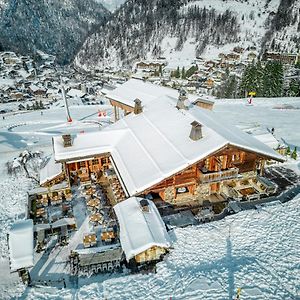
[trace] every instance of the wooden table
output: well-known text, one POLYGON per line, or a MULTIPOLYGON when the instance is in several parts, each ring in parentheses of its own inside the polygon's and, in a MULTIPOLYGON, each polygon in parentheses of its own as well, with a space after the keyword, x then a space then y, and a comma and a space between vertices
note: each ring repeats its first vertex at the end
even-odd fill
POLYGON ((102 223, 103 219, 103 216, 99 213, 95 213, 90 216, 90 221, 96 223, 102 223))
POLYGON ((114 237, 115 239, 115 232, 112 230, 107 230, 109 231, 105 231, 101 233, 101 240, 104 241, 111 241, 114 237))
POLYGON ((83 243, 84 247, 89 247, 93 246, 97 244, 97 238, 95 233, 92 233, 84 235, 83 239, 83 243))
POLYGON ((36 217, 40 217, 45 215, 45 208, 41 207, 43 208, 38 208, 36 211, 36 217))
POLYGON ((96 198, 95 199, 91 199, 87 202, 87 206, 94 207, 98 207, 100 204, 100 200, 96 198))

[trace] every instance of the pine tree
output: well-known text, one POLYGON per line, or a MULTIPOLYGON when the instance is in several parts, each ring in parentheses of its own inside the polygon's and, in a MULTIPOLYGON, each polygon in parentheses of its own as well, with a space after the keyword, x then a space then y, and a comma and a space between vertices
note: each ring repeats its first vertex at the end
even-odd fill
POLYGON ((159 76, 162 76, 163 74, 162 70, 162 66, 160 64, 159 69, 159 76))
POLYGON ((291 155, 291 158, 295 159, 296 161, 297 157, 297 147, 295 147, 291 155))
POLYGON ((180 71, 179 66, 178 66, 175 72, 175 78, 180 78, 180 71))
POLYGON ((247 66, 243 74, 242 79, 240 85, 240 94, 243 96, 247 95, 250 91, 255 91, 255 93, 257 88, 256 83, 257 73, 256 66, 253 64, 247 66))
POLYGON ((182 67, 181 76, 182 79, 186 79, 186 74, 185 69, 186 68, 182 67))
POLYGON ((197 66, 193 66, 189 68, 185 73, 185 77, 188 78, 194 74, 198 69, 197 66))
POLYGON ((286 150, 286 154, 288 157, 291 153, 291 150, 289 145, 286 150))
POLYGON ((288 92, 288 96, 295 97, 296 97, 300 96, 300 82, 295 79, 292 79, 289 85, 288 92))
POLYGON ((44 106, 42 100, 40 100, 39 104, 39 108, 42 109, 44 109, 44 106))

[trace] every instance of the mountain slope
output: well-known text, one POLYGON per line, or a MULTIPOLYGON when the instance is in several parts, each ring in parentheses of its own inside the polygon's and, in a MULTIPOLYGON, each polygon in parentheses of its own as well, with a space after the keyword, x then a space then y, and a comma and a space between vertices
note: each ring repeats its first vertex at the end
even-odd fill
POLYGON ((24 0, 20 1, 16 0, 2 0, 0 4, 0 43, 2 48, 6 50, 11 50, 25 54, 33 53, 37 50, 41 50, 47 53, 57 55, 58 62, 63 63, 67 63, 71 61, 91 30, 93 30, 94 26, 102 24, 110 14, 102 5, 94 0, 87 0, 83 1, 79 0, 24 0))
POLYGON ((260 49, 264 37, 280 4, 280 0, 200 0, 196 1, 186 0, 156 0, 150 1, 128 0, 120 9, 116 11, 111 20, 89 37, 76 57, 76 64, 86 69, 95 68, 127 66, 131 65, 133 61, 143 58, 151 58, 161 56, 166 57, 168 61, 175 65, 187 65, 199 55, 209 56, 214 52, 220 52, 228 46, 232 47, 239 44, 243 46, 255 46, 260 49))
POLYGON ((116 10, 119 7, 126 1, 124 0, 95 0, 100 3, 110 11, 112 12, 116 10))
POLYGON ((282 0, 279 6, 277 13, 271 22, 270 28, 267 32, 264 41, 264 49, 271 49, 275 51, 295 52, 300 50, 300 0, 282 0))

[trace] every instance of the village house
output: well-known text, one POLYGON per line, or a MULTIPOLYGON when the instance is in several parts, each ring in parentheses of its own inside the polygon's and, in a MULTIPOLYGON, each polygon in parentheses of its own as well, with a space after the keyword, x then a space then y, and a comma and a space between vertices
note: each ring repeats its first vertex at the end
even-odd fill
POLYGON ((274 60, 282 62, 284 64, 288 64, 293 65, 297 63, 299 59, 299 54, 280 53, 273 52, 269 52, 265 51, 262 57, 262 59, 263 61, 274 60))
POLYGON ((120 241, 128 263, 134 266, 140 264, 147 262, 153 262, 161 260, 162 256, 167 253, 171 245, 171 241, 166 229, 165 225, 155 205, 151 200, 137 197, 133 197, 119 203, 113 207, 116 214, 120 228, 120 241))
POLYGON ((193 105, 186 106, 184 99, 179 97, 177 104, 172 98, 165 96, 149 103, 143 108, 140 102, 136 102, 134 113, 127 116, 101 132, 78 135, 72 139, 72 144, 65 148, 63 138, 59 137, 53 138, 54 153, 55 160, 64 164, 68 174, 80 177, 81 180, 88 180, 93 172, 98 176, 109 169, 113 169, 120 192, 112 201, 117 203, 128 197, 154 195, 167 202, 180 205, 186 201, 202 201, 206 198, 210 199, 213 194, 236 198, 259 197, 265 193, 258 176, 263 176, 265 162, 270 159, 283 161, 282 157, 267 146, 248 135, 229 125, 225 127, 215 119, 213 112, 199 108, 193 105))
MULTIPOLYGON (((146 105, 154 99, 160 97, 169 96, 175 98, 177 98, 178 91, 174 89, 153 84, 142 81, 144 80, 135 79, 131 79, 126 82, 117 88, 107 93, 106 97, 110 102, 114 109, 114 115, 115 121, 119 120, 122 115, 126 115, 134 111, 135 101, 137 99, 143 103, 143 105, 146 105)), ((187 97, 192 102, 198 99, 197 95, 188 94, 187 97)), ((213 107, 213 102, 205 101, 204 105, 210 109, 213 107)))
POLYGON ((157 72, 161 69, 162 69, 166 66, 166 62, 159 62, 153 61, 149 62, 143 61, 139 61, 141 62, 136 63, 136 68, 137 70, 141 70, 151 72, 157 72))
POLYGON ((237 46, 233 48, 233 52, 240 54, 242 54, 245 50, 245 49, 239 46, 237 46))

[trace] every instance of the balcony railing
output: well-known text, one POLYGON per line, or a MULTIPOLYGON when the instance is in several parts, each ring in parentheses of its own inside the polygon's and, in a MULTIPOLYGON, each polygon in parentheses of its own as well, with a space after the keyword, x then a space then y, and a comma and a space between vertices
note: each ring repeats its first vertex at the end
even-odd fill
POLYGON ((200 181, 201 183, 205 183, 216 182, 229 179, 237 178, 239 174, 239 169, 237 168, 231 168, 231 169, 213 172, 207 173, 202 173, 200 169, 200 181))

